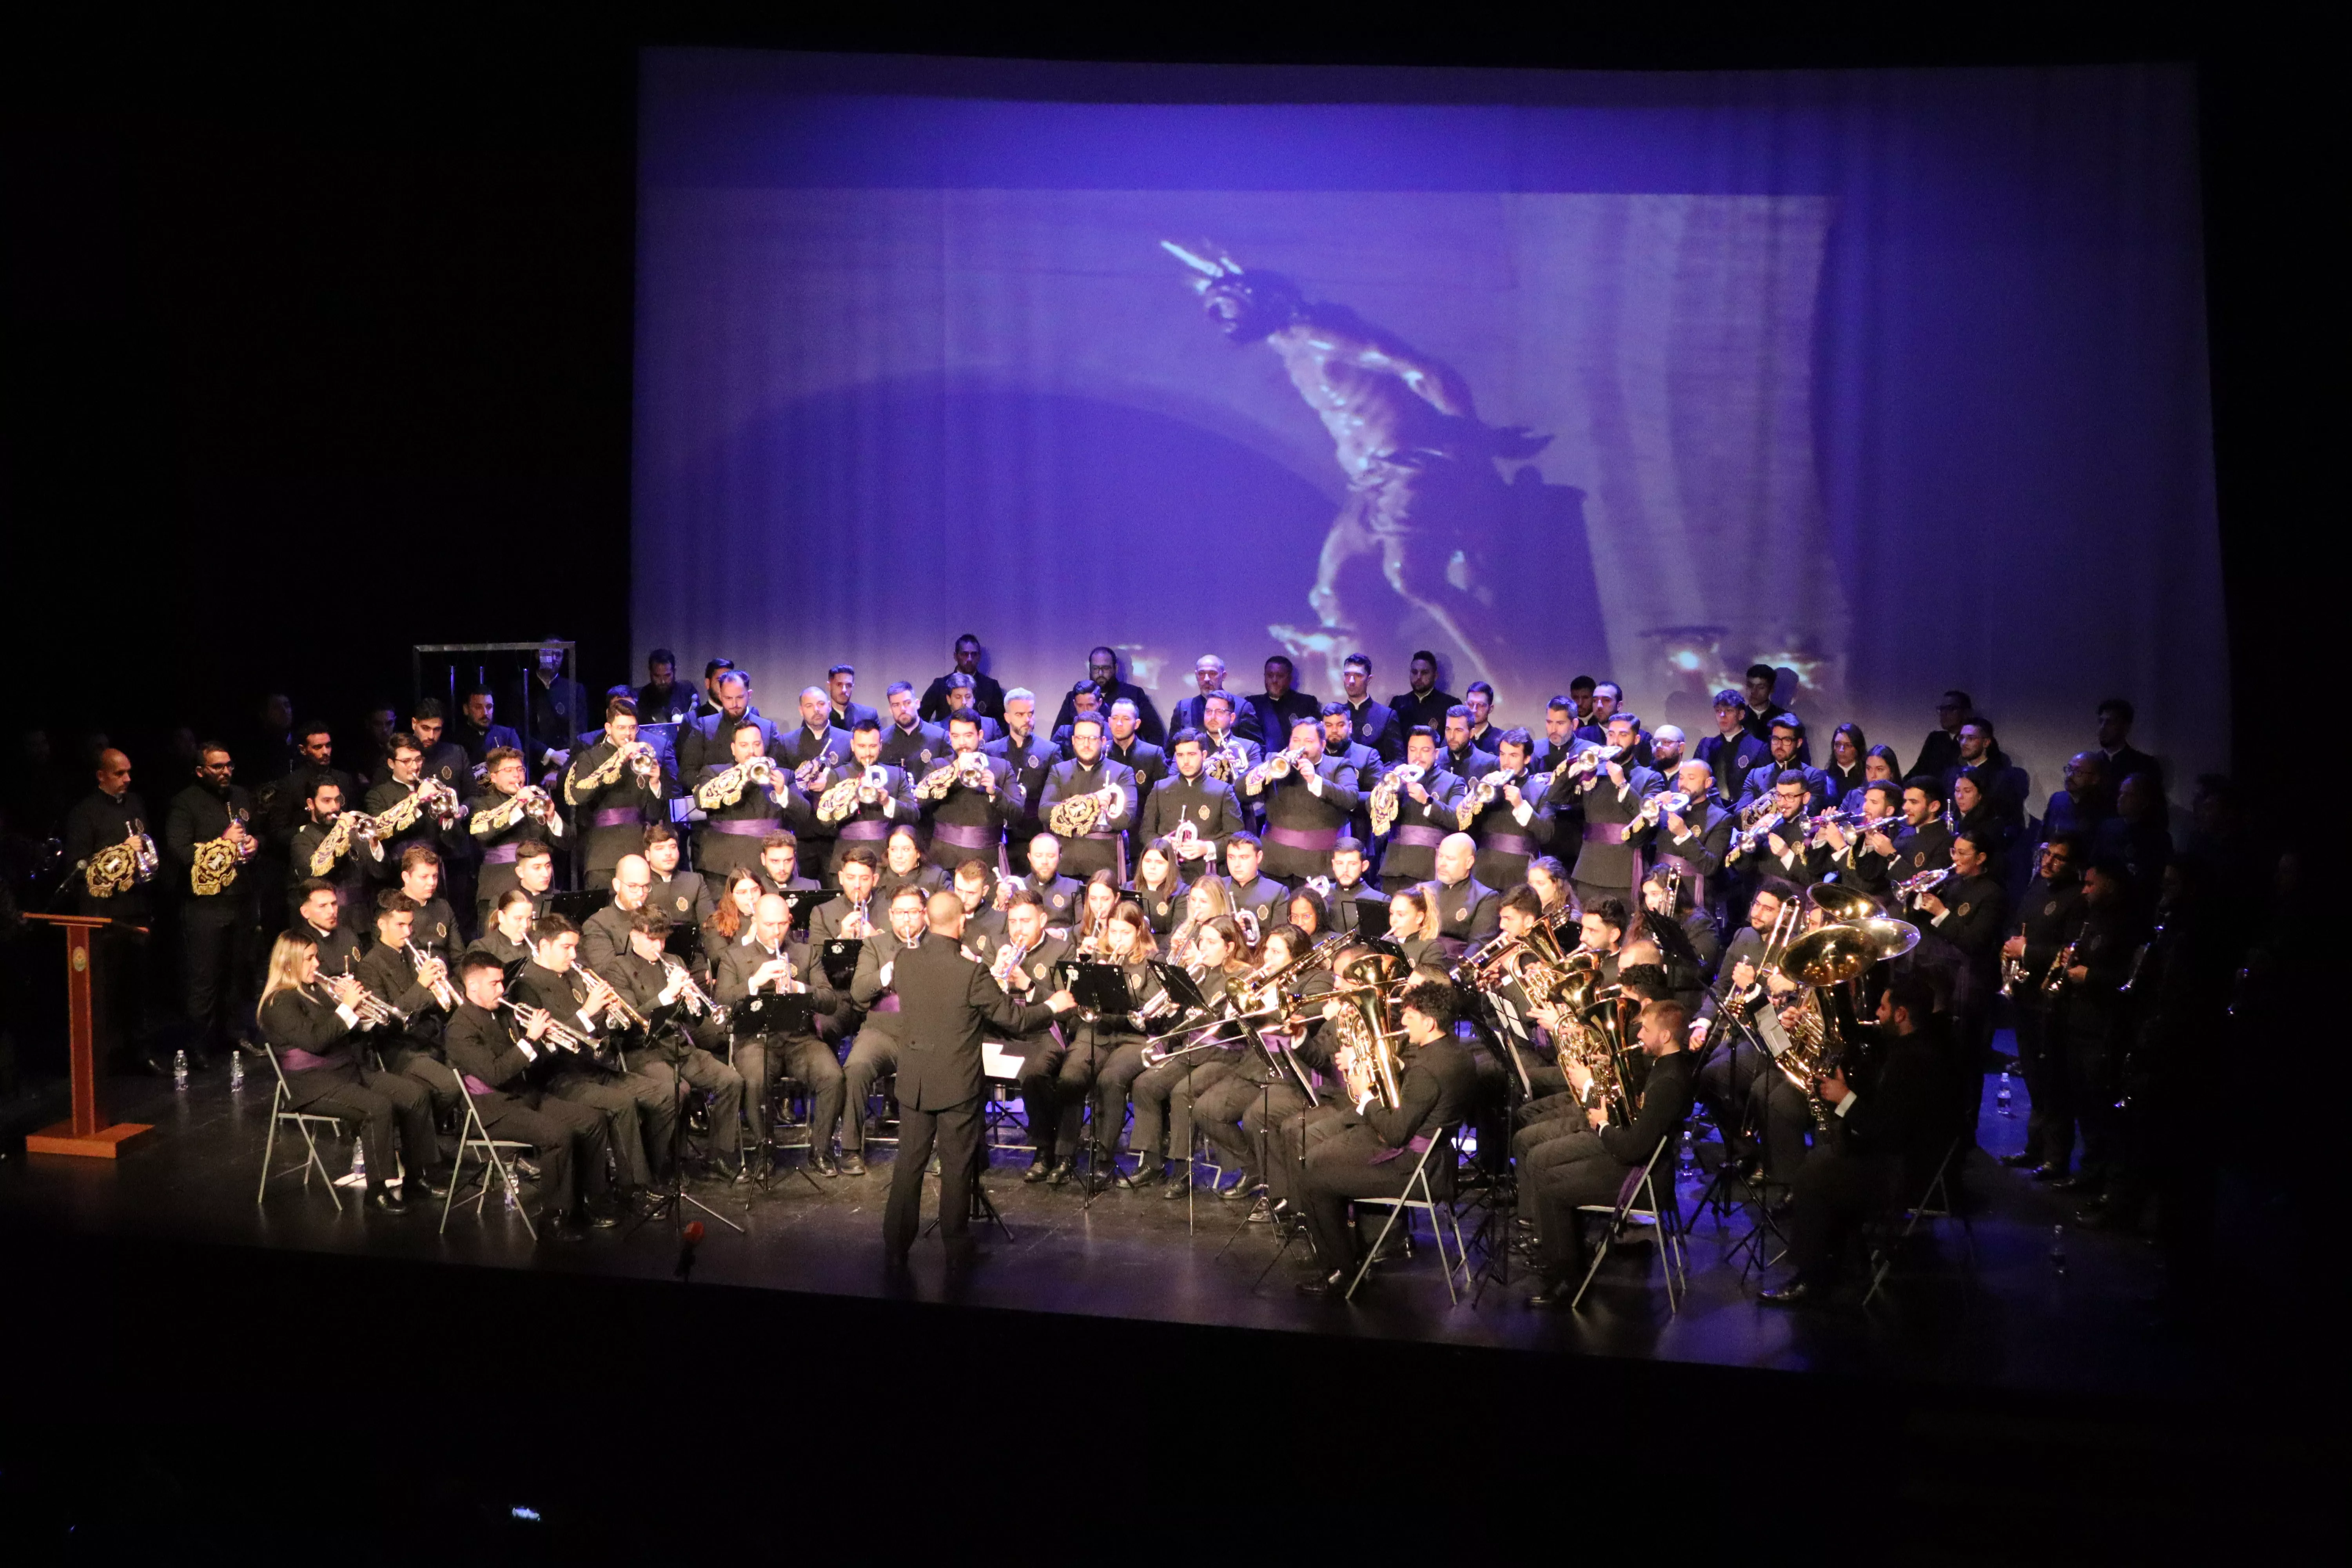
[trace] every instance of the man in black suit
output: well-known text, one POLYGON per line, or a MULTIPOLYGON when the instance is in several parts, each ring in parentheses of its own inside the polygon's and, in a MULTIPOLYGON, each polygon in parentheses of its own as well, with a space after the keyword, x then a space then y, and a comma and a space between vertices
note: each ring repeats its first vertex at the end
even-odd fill
POLYGON ((477 952, 468 953, 458 968, 464 996, 449 1021, 445 1048, 490 1136, 531 1144, 536 1151, 544 1221, 558 1237, 575 1237, 588 1228, 612 1228, 619 1222, 608 1200, 610 1131, 605 1116, 593 1107, 549 1095, 539 1081, 552 1047, 542 1044, 553 1016, 533 1008, 521 1024, 497 1010, 506 995, 503 968, 495 957, 477 952))
POLYGON ((903 1270, 918 1230, 923 1175, 937 1143, 942 1173, 940 1227, 952 1263, 967 1259, 972 1249, 968 1212, 980 1154, 982 1100, 982 1031, 990 1026, 1013 1037, 1033 1033, 1076 1005, 1068 992, 1056 992, 1046 1003, 1019 1004, 999 988, 960 945, 965 909, 951 890, 932 894, 927 911, 928 932, 895 955, 892 984, 899 998, 900 1059, 897 1078, 901 1132, 884 1216, 885 1262, 893 1271, 903 1270))
POLYGON ((1397 718, 1401 733, 1408 733, 1416 725, 1427 725, 1434 735, 1443 733, 1446 711, 1459 703, 1459 698, 1438 689, 1438 668, 1434 654, 1427 649, 1414 652, 1409 664, 1409 690, 1391 696, 1388 705, 1397 718))
MULTIPOLYGON (((1080 686, 1091 684, 1099 694, 1099 710, 1106 715, 1112 704, 1122 700, 1134 702, 1139 718, 1139 730, 1144 740, 1157 746, 1163 745, 1168 732, 1155 706, 1142 689, 1120 679, 1117 651, 1104 645, 1089 650, 1087 679, 1080 686)), ((1065 697, 1052 726, 1056 733, 1074 722, 1078 711, 1075 689, 1065 697)))
POLYGON ((947 756, 950 740, 944 725, 923 721, 919 714, 916 695, 910 682, 894 681, 885 690, 890 713, 883 725, 882 763, 902 768, 919 779, 947 756))
POLYGON ((713 968, 713 1001, 735 1011, 737 1025, 730 1055, 733 1067, 746 1087, 742 1101, 749 1121, 752 1159, 767 1159, 767 1114, 773 1079, 781 1074, 801 1080, 810 1090, 810 1170, 829 1179, 840 1175, 831 1150, 845 1102, 846 1078, 832 1048, 813 1033, 761 1034, 742 1027, 746 1002, 759 994, 807 994, 819 1015, 840 1005, 806 945, 791 941, 790 908, 781 895, 766 894, 758 900, 751 931, 719 951, 713 968))
POLYGON ((1244 700, 1244 710, 1254 713, 1258 731, 1268 750, 1280 749, 1298 721, 1318 719, 1321 706, 1320 698, 1296 689, 1295 665, 1287 656, 1276 655, 1266 659, 1264 668, 1265 689, 1244 700))
POLYGON ((1372 700, 1370 694, 1372 668, 1369 657, 1360 653, 1349 655, 1342 664, 1342 684, 1351 738, 1358 743, 1370 748, 1383 763, 1393 764, 1402 757, 1405 734, 1393 708, 1372 700))
POLYGON ((1959 761, 1959 729, 1975 709, 1972 700, 1967 692, 1956 689, 1944 691, 1936 706, 1939 729, 1929 733, 1923 742, 1913 771, 1941 778, 1959 761))
POLYGON ((953 704, 949 693, 957 683, 955 678, 961 677, 973 693, 971 705, 985 720, 1002 721, 1005 694, 1000 683, 979 669, 982 647, 977 636, 964 633, 953 645, 951 671, 931 681, 918 706, 921 718, 938 724, 946 724, 953 704))
POLYGON ((704 769, 715 765, 723 767, 732 763, 732 736, 737 725, 749 721, 760 731, 760 750, 782 762, 784 738, 775 724, 752 709, 750 677, 744 671, 730 669, 720 674, 715 689, 719 711, 697 717, 678 724, 674 748, 678 779, 690 787, 701 781, 704 769))
POLYGON ((1431 934, 1475 947, 1500 931, 1500 893, 1474 879, 1477 845, 1470 835, 1456 831, 1441 841, 1433 856, 1434 879, 1422 885, 1436 901, 1440 929, 1431 934))
POLYGON ((825 689, 832 728, 854 733, 860 721, 870 721, 879 726, 879 715, 874 708, 854 701, 856 673, 853 666, 839 662, 827 669, 825 689))
POLYGON ((2123 781, 2136 774, 2147 774, 2161 790, 2164 781, 2162 763, 2154 756, 2131 746, 2128 736, 2136 718, 2133 704, 2120 697, 2104 700, 2097 708, 2097 745, 2107 760, 2106 779, 2111 785, 2119 789, 2123 781))
POLYGON ((1226 664, 1219 656, 1205 653, 1195 662, 1194 676, 1197 690, 1176 702, 1169 720, 1171 736, 1188 729, 1205 730, 1208 695, 1213 692, 1223 692, 1228 700, 1228 712, 1240 717, 1232 728, 1236 737, 1255 742, 1263 739, 1256 731, 1255 713, 1244 710, 1239 696, 1225 690, 1226 664))

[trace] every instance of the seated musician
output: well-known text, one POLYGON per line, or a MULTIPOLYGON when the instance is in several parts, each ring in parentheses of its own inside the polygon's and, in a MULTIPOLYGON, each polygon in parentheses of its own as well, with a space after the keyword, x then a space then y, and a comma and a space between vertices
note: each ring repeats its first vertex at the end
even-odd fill
MULTIPOLYGON (((1597 1026, 1607 1015, 1592 1008, 1583 1019, 1567 1016, 1551 1005, 1541 1005, 1532 1010, 1556 1045, 1565 1043, 1546 1082, 1557 1081, 1560 1088, 1524 1105, 1510 1146, 1522 1183, 1559 1158, 1576 1157, 1576 1150, 1554 1146, 1561 1139, 1585 1131, 1588 1096, 1577 1089, 1568 1069, 1580 1062, 1590 1074, 1593 1054, 1609 1043, 1597 1026)), ((1652 963, 1627 966, 1617 990, 1640 1003, 1671 1000, 1663 969, 1652 963)), ((1641 1072, 1641 1064, 1628 1062, 1627 1070, 1641 1072)), ((1643 943, 1643 957, 1655 956, 1643 943)))
POLYGON ((482 954, 499 961, 505 973, 513 974, 531 957, 530 929, 536 917, 531 894, 520 887, 509 886, 501 895, 480 936, 466 949, 468 954, 482 954))
POLYGON ((1646 875, 1641 889, 1642 909, 1634 927, 1655 942, 1666 955, 1675 977, 1675 996, 1696 1016, 1707 986, 1717 973, 1722 952, 1722 936, 1713 917, 1704 905, 1693 903, 1693 885, 1680 878, 1674 868, 1663 866, 1646 875))
MULTIPOLYGON (((927 904, 931 889, 909 880, 887 896, 887 926, 869 933, 862 942, 850 991, 850 997, 863 1014, 844 1067, 846 1115, 838 1165, 843 1175, 860 1176, 867 1173, 863 1156, 869 1099, 878 1079, 898 1070, 905 1043, 898 1029, 899 999, 893 987, 895 957, 908 945, 919 940, 927 929, 927 904)), ((937 876, 937 868, 925 866, 919 868, 937 876)))
POLYGON ((1924 980, 1907 976, 1891 983, 1879 1000, 1877 1017, 1882 1046, 1866 1078, 1853 1083, 1843 1068, 1815 1081, 1816 1091, 1831 1110, 1832 1135, 1815 1147, 1791 1182, 1789 1258, 1795 1274, 1782 1285, 1763 1290, 1760 1300, 1776 1306, 1820 1302, 1833 1287, 1845 1245, 1857 1227, 1873 1215, 1896 1211, 1924 1192, 1950 1139, 1948 1064, 1930 1039, 1931 990, 1924 980))
POLYGON ((1223 891, 1229 907, 1236 912, 1247 911, 1250 925, 1261 928, 1279 922, 1289 893, 1286 885, 1263 873, 1263 848, 1256 835, 1242 831, 1229 837, 1225 848, 1227 873, 1223 879, 1223 891))
POLYGON ((1213 919, 1233 916, 1234 909, 1227 884, 1221 878, 1208 877, 1193 883, 1186 891, 1183 914, 1164 947, 1170 963, 1187 967, 1193 962, 1196 935, 1213 919))
POLYGON ((715 950, 714 1000, 732 1010, 732 1064, 746 1086, 744 1102, 756 1156, 763 1164, 770 1158, 768 1110, 779 1073, 806 1084, 810 1096, 811 1169, 829 1178, 840 1174, 830 1152, 843 1110, 845 1079, 840 1061, 813 1030, 762 1034, 747 1026, 745 1010, 738 1005, 757 994, 807 994, 820 1014, 832 1006, 834 999, 819 971, 812 971, 808 946, 791 942, 789 906, 780 895, 760 894, 751 921, 737 939, 715 950), (814 986, 803 978, 814 972, 817 982, 814 986))
POLYGON ((1471 948, 1492 938, 1499 929, 1499 892, 1476 879, 1474 873, 1476 853, 1475 842, 1468 834, 1456 832, 1439 844, 1434 858, 1434 877, 1425 887, 1439 921, 1433 934, 1471 948))
POLYGON ((545 1091, 541 1080, 554 1065, 554 1047, 544 1043, 553 1018, 541 1010, 506 1008, 504 969, 495 958, 481 951, 468 951, 458 966, 463 995, 450 1021, 445 1047, 490 1137, 530 1144, 536 1152, 544 1226, 559 1237, 576 1238, 587 1228, 612 1228, 619 1220, 608 1200, 610 1131, 605 1116, 588 1105, 567 1101, 545 1091))
MULTIPOLYGON (((1328 932, 1330 919, 1329 908, 1318 888, 1303 885, 1292 892, 1285 910, 1285 923, 1297 927, 1310 942, 1328 932)), ((1328 884, 1328 879, 1317 879, 1328 884)))
MULTIPOLYGON (((1247 1218, 1256 1224, 1272 1219, 1272 1200, 1266 1190, 1266 1162, 1285 1122, 1310 1108, 1314 1074, 1319 1071, 1334 1077, 1325 1021, 1316 999, 1329 994, 1332 971, 1319 965, 1293 980, 1286 989, 1304 1001, 1277 1032, 1269 1020, 1252 1032, 1230 1069, 1193 1094, 1193 1114, 1220 1164, 1240 1168, 1241 1179, 1218 1194, 1225 1201, 1255 1200, 1247 1218), (1270 1045, 1265 1034, 1277 1035, 1270 1045)), ((1259 968, 1276 970, 1305 955, 1311 943, 1306 931, 1286 923, 1265 933, 1259 968)), ((1181 1196, 1181 1184, 1171 1185, 1181 1196)))
POLYGON ((394 1193, 388 1184, 396 1168, 393 1138, 396 1126, 401 1161, 422 1189, 440 1197, 448 1192, 449 1171, 441 1159, 429 1094, 423 1083, 375 1067, 362 1031, 362 986, 350 976, 321 977, 315 942, 297 931, 276 938, 257 1013, 257 1026, 285 1075, 290 1109, 356 1121, 366 1157, 366 1203, 385 1213, 404 1213, 414 1186, 394 1193))
POLYGON ((421 950, 452 965, 464 943, 455 910, 449 901, 440 896, 443 865, 439 851, 418 844, 403 852, 399 870, 399 889, 417 906, 412 923, 412 939, 421 950))
POLYGON ((690 782, 696 804, 706 815, 695 845, 697 864, 705 874, 719 878, 740 866, 757 864, 767 837, 788 826, 804 829, 810 821, 811 804, 799 788, 792 770, 775 759, 768 750, 772 734, 764 721, 746 716, 729 726, 724 757, 706 762, 690 782))
POLYGON ((1050 832, 1039 832, 1030 839, 1025 853, 1029 872, 1003 879, 995 899, 999 910, 1008 909, 1011 892, 1024 887, 1037 893, 1045 908, 1048 926, 1066 930, 1077 920, 1084 889, 1079 880, 1062 873, 1060 839, 1050 832))
POLYGON ((620 999, 607 981, 578 966, 579 929, 562 915, 541 916, 531 926, 532 958, 520 970, 510 990, 515 1001, 550 1013, 562 1028, 583 1038, 586 1050, 566 1053, 548 1079, 550 1092, 603 1112, 612 1126, 612 1149, 621 1173, 625 1199, 642 1206, 654 1183, 656 1166, 669 1158, 677 1108, 672 1078, 666 1072, 660 1079, 630 1071, 614 1037, 620 999))
POLYGON ((1188 889, 1180 876, 1180 860, 1175 847, 1165 838, 1152 838, 1143 846, 1136 859, 1134 878, 1123 892, 1143 910, 1156 937, 1166 940, 1184 916, 1188 889))
POLYGON ((667 1079, 677 1098, 690 1090, 707 1096, 710 1133, 710 1173, 718 1179, 740 1182, 747 1178, 740 1152, 740 1118, 744 1085, 739 1070, 716 1058, 706 1045, 723 1045, 723 1029, 697 995, 687 966, 666 952, 670 922, 662 911, 642 902, 627 917, 624 949, 592 967, 647 1023, 632 1047, 630 1065, 635 1072, 656 1081, 667 1079))
MULTIPOLYGON (((1765 1124, 1752 1113, 1751 1103, 1759 1085, 1773 1074, 1769 1058, 1758 1047, 1753 1026, 1754 1010, 1794 994, 1797 985, 1769 965, 1794 926, 1799 890, 1787 881, 1767 877, 1749 900, 1748 923, 1735 933, 1720 959, 1717 982, 1691 1024, 1692 1045, 1698 1054, 1695 1095, 1706 1105, 1724 1141, 1725 1159, 1740 1169, 1751 1169, 1759 1155, 1765 1124), (1783 940, 1769 942, 1777 930, 1783 940)), ((1789 1149, 1783 1144, 1783 1167, 1793 1169, 1789 1149)))
MULTIPOLYGON (((1166 1177, 1168 1159, 1188 1160, 1192 1132, 1192 1107, 1201 1094, 1229 1073, 1249 1033, 1233 1016, 1240 1006, 1239 984, 1252 970, 1248 937, 1231 916, 1211 920, 1193 933, 1192 957, 1185 965, 1209 1008, 1190 1022, 1173 1013, 1148 1020, 1131 1015, 1114 1028, 1104 1019, 1094 1026, 1098 1046, 1118 1042, 1102 1061, 1094 1101, 1099 1145, 1113 1151, 1123 1100, 1133 1110, 1129 1149, 1139 1160, 1132 1184, 1141 1188, 1166 1177), (1153 1049, 1171 1053, 1156 1065, 1146 1059, 1146 1034, 1156 1037, 1153 1049)), ((1160 988, 1147 970, 1140 980, 1130 973, 1130 987, 1139 1006, 1150 1007, 1160 988)), ((1181 1173, 1161 1195, 1181 1198, 1188 1187, 1181 1173)), ((1113 929, 1133 931, 1133 915, 1113 929)))
POLYGON ((1391 900, 1389 936, 1410 967, 1417 972, 1438 975, 1450 973, 1453 962, 1461 955, 1462 945, 1436 935, 1438 923, 1433 895, 1426 885, 1397 892, 1391 900))
POLYGON ((962 944, 987 963, 992 945, 1003 939, 1005 928, 1003 911, 994 905, 994 868, 990 863, 973 858, 957 866, 950 879, 950 887, 965 912, 962 944))
POLYGON ((442 1059, 441 1044, 458 997, 444 962, 412 946, 416 905, 406 894, 388 887, 376 895, 375 942, 353 967, 352 972, 368 990, 390 1004, 404 1015, 376 1033, 375 1048, 386 1069, 421 1082, 434 1097, 437 1111, 455 1108, 461 1091, 456 1076, 442 1059))
POLYGON ((1527 884, 1538 895, 1544 918, 1556 928, 1572 917, 1568 912, 1575 909, 1571 879, 1564 864, 1555 856, 1539 856, 1528 862, 1527 884))
MULTIPOLYGON (((1579 1211, 1583 1205, 1614 1205, 1632 1174, 1648 1163, 1663 1142, 1676 1136, 1689 1110, 1694 1085, 1685 1039, 1686 1019, 1678 1003, 1651 1000, 1640 1013, 1638 1040, 1650 1063, 1638 1107, 1622 1104, 1616 1117, 1607 1103, 1591 1104, 1585 1114, 1590 1131, 1580 1131, 1554 1145, 1559 1152, 1537 1173, 1529 1194, 1523 1184, 1523 1209, 1531 1196, 1537 1223, 1539 1284, 1528 1303, 1539 1309, 1565 1305, 1572 1299, 1587 1266, 1579 1211)), ((1592 1090, 1592 1074, 1579 1061, 1566 1068, 1574 1092, 1581 1097, 1592 1090)), ((1660 1202, 1673 1202, 1670 1171, 1660 1178, 1660 1202)))
POLYGON ((1467 1049, 1455 1037, 1458 1002, 1451 985, 1418 980, 1405 988, 1401 1004, 1402 1040, 1394 1067, 1396 1103, 1384 1101, 1381 1079, 1344 1048, 1335 1057, 1354 1107, 1330 1120, 1332 1130, 1307 1151, 1303 1166, 1277 1158, 1266 1170, 1271 1194, 1301 1214, 1313 1244, 1313 1275, 1297 1287, 1302 1294, 1319 1296, 1344 1291, 1358 1268, 1360 1253, 1348 1207, 1349 1199, 1401 1195, 1425 1151, 1433 1162, 1433 1187, 1450 1192, 1453 1152, 1429 1145, 1468 1116, 1476 1078, 1467 1049))
POLYGON ((341 889, 321 879, 310 879, 298 885, 295 917, 288 928, 290 932, 310 938, 317 949, 320 972, 331 977, 352 974, 361 952, 358 934, 343 916, 341 889))
POLYGON ((902 825, 893 828, 883 850, 883 863, 877 879, 877 896, 887 902, 894 900, 899 889, 913 887, 928 898, 929 893, 948 887, 949 875, 938 866, 925 861, 919 836, 913 826, 902 825))
MULTIPOLYGON (((790 829, 780 829, 768 835, 761 843, 758 865, 753 869, 763 892, 780 894, 819 890, 819 881, 803 873, 798 858, 798 838, 790 829)), ((809 915, 803 911, 799 921, 804 927, 809 915)))
MULTIPOLYGON (((1080 1135, 1082 1110, 1095 1083, 1096 1063, 1092 1039, 1083 1035, 1080 1021, 1074 1015, 1013 1041, 1025 1054, 1017 1078, 1034 1153, 1024 1182, 1063 1184, 1072 1173, 1080 1135)), ((1069 941, 1051 934, 1043 901, 1033 889, 1016 889, 1001 912, 1003 927, 1001 942, 992 949, 974 943, 969 925, 963 940, 1006 995, 1018 999, 1042 998, 1058 989, 1053 966, 1073 955, 1069 941)))
POLYGON ((1331 886, 1323 895, 1328 931, 1352 934, 1361 928, 1356 906, 1361 901, 1385 902, 1385 896, 1367 879, 1369 867, 1364 842, 1351 836, 1342 837, 1333 847, 1331 886))
POLYGON ((682 926, 696 931, 710 912, 716 895, 716 876, 709 880, 698 871, 680 868, 680 842, 677 829, 668 823, 657 823, 646 827, 644 854, 650 874, 646 904, 662 911, 675 928, 682 926))

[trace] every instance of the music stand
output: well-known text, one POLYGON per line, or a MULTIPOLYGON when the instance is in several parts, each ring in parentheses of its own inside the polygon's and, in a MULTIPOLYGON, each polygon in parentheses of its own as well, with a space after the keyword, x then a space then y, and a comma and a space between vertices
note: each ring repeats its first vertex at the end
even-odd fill
POLYGON ((836 939, 823 942, 819 951, 820 966, 833 990, 848 992, 855 976, 864 939, 836 939))
POLYGON ((1355 935, 1368 942, 1378 944, 1386 943, 1390 930, 1390 908, 1387 900, 1360 898, 1354 901, 1357 918, 1355 935))
MULTIPOLYGON (((758 993, 729 1006, 730 1064, 734 1039, 744 1035, 770 1039, 814 1033, 814 1006, 811 998, 806 993, 758 993)), ((815 1192, 824 1193, 824 1187, 803 1166, 794 1168, 815 1192)), ((760 1180, 764 1190, 768 1172, 763 1169, 760 1180)), ((768 1086, 763 1082, 757 1090, 764 1096, 768 1086)))
POLYGON ((1059 987, 1069 992, 1087 1018, 1124 1016, 1137 1009, 1123 967, 1111 963, 1063 960, 1052 965, 1059 987))

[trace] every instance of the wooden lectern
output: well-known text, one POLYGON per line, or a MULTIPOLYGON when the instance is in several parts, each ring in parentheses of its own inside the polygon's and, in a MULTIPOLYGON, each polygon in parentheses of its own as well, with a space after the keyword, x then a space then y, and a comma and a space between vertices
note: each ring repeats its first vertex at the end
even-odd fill
POLYGON ((27 920, 47 921, 65 928, 69 1008, 71 1119, 26 1136, 27 1153, 52 1153, 116 1159, 121 1143, 152 1129, 149 1124, 120 1123, 103 1126, 97 1091, 91 992, 91 930, 115 923, 108 918, 26 912, 27 920))

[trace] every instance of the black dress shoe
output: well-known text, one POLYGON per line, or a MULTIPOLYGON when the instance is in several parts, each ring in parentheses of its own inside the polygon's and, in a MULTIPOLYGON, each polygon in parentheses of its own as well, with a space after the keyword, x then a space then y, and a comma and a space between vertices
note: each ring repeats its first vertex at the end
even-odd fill
POLYGON ((842 1172, 830 1152, 815 1152, 811 1154, 808 1163, 808 1169, 817 1174, 830 1179, 838 1177, 842 1172))
POLYGON ((1262 1185, 1244 1178, 1230 1187, 1219 1189, 1216 1194, 1221 1201, 1231 1203, 1242 1202, 1263 1190, 1262 1185))
POLYGON ((1790 1306, 1819 1303, 1826 1295, 1826 1291, 1800 1276, 1777 1288, 1767 1289, 1760 1292, 1759 1300, 1763 1303, 1777 1306, 1790 1306))
POLYGON ((2032 1179, 2037 1182, 2049 1183, 2070 1177, 2070 1171, 2066 1165, 2045 1163, 2033 1168, 2030 1173, 2032 1179))
POLYGON ((1065 1158, 1055 1163, 1046 1180, 1051 1186, 1060 1187, 1075 1174, 1074 1160, 1065 1158))
POLYGON ((1265 1194, 1261 1193, 1244 1218, 1246 1224, 1270 1224, 1274 1217, 1274 1210, 1272 1203, 1265 1194))
POLYGON ((401 1215, 409 1212, 410 1205, 394 1190, 385 1187, 370 1194, 366 1200, 368 1205, 386 1214, 401 1215))
POLYGON ((1045 1182, 1055 1169, 1051 1162, 1041 1155, 1034 1160, 1023 1177, 1024 1184, 1034 1184, 1045 1182))
POLYGON ((421 1178, 411 1178, 422 1190, 437 1198, 446 1197, 449 1193, 454 1173, 446 1168, 435 1168, 425 1173, 421 1178))
POLYGON ((583 1223, 575 1217, 555 1214, 543 1213, 537 1218, 541 1236, 564 1242, 577 1243, 586 1240, 588 1231, 583 1223))
POLYGON ((621 1222, 618 1215, 607 1208, 582 1205, 574 1218, 574 1223, 587 1229, 606 1230, 616 1228, 621 1222))
MULTIPOLYGON (((1130 1184, 1136 1187, 1147 1186, 1162 1181, 1164 1173, 1159 1162, 1147 1159, 1130 1177, 1130 1184)), ((1115 1171, 1116 1167, 1112 1164, 1106 1167, 1108 1171, 1115 1171)))
POLYGON ((1179 1173, 1167 1180, 1160 1196, 1164 1200, 1171 1201, 1184 1199, 1192 1194, 1192 1186, 1189 1171, 1180 1169, 1179 1173))
POLYGON ((1334 1270, 1326 1275, 1318 1275, 1298 1282, 1296 1287, 1297 1293, 1309 1297, 1328 1297, 1340 1293, 1344 1289, 1347 1278, 1344 1270, 1334 1270))
POLYGON ((851 1177, 861 1177, 868 1173, 866 1166, 859 1153, 852 1152, 844 1152, 838 1163, 838 1170, 841 1174, 851 1177))
POLYGON ((1997 1163, 2003 1167, 2013 1169, 2031 1169, 2041 1163, 2039 1155, 2032 1151, 2021 1151, 2018 1152, 2000 1156, 1997 1163))

